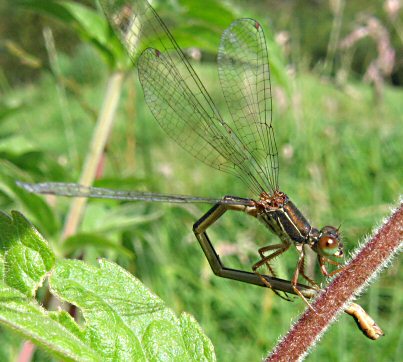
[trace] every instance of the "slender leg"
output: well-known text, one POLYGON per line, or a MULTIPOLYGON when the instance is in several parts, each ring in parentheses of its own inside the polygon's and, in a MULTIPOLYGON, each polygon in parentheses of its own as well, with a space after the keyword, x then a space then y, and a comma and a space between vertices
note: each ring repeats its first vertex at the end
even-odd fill
POLYGON ((324 257, 322 257, 324 261, 330 264, 338 266, 342 264, 338 262, 328 258, 324 257))
MULTIPOLYGON (((241 270, 227 268, 222 264, 220 259, 209 239, 206 230, 220 218, 227 210, 242 211, 252 216, 256 216, 255 209, 251 201, 251 206, 239 205, 220 203, 215 205, 199 220, 194 224, 193 229, 194 233, 198 240, 214 274, 220 277, 226 278, 260 286, 268 287, 257 274, 241 270)), ((263 279, 269 282, 273 290, 277 290, 293 294, 297 294, 295 290, 296 289, 308 298, 314 296, 316 292, 308 286, 301 284, 297 284, 297 287, 289 281, 269 276, 262 275, 263 279)), ((230 199, 236 202, 237 198, 229 197, 225 197, 224 200, 230 199)))
MULTIPOLYGON (((293 285, 296 285, 298 279, 299 273, 310 283, 316 287, 319 291, 320 288, 318 284, 304 273, 304 251, 305 250, 301 249, 300 257, 299 258, 296 271, 295 270, 294 276, 292 280, 293 285)), ((337 262, 322 256, 318 254, 318 259, 322 273, 326 276, 331 276, 343 270, 343 268, 338 269, 332 272, 333 273, 328 273, 324 263, 328 262, 334 265, 341 265, 337 262)), ((310 308, 316 313, 315 309, 311 305, 303 294, 295 287, 295 291, 304 301, 308 306, 310 308)))
POLYGON ((324 263, 327 262, 333 265, 340 265, 340 263, 320 255, 318 255, 318 260, 320 265, 320 269, 323 275, 327 276, 325 277, 330 277, 344 270, 344 267, 340 268, 335 270, 330 273, 328 272, 324 263))
POLYGON ((275 273, 273 269, 270 264, 270 260, 271 260, 285 252, 289 248, 290 244, 286 244, 282 243, 283 244, 278 244, 264 247, 259 249, 259 253, 261 257, 261 260, 254 264, 252 267, 253 272, 258 275, 261 280, 265 283, 267 287, 273 289, 274 293, 283 299, 288 300, 286 301, 291 301, 285 292, 286 297, 279 294, 272 286, 269 281, 265 278, 257 271, 261 266, 266 265, 273 277, 276 277, 275 273), (271 250, 276 250, 276 251, 266 256, 264 253, 271 250))
POLYGON ((304 256, 304 251, 302 248, 300 255, 297 266, 296 270, 292 279, 292 283, 295 293, 300 296, 310 309, 316 313, 316 311, 311 305, 306 298, 298 289, 296 286, 297 284, 299 273, 301 269, 302 266, 303 268, 304 256))
POLYGON ((271 258, 271 255, 267 256, 264 254, 268 251, 282 249, 284 249, 284 250, 283 252, 285 252, 288 248, 285 249, 284 248, 284 244, 282 242, 281 244, 277 244, 263 247, 258 250, 262 260, 265 259, 266 261, 266 263, 265 263, 270 272, 272 276, 276 277, 276 274, 274 270, 270 264, 269 261, 275 257, 277 256, 272 256, 271 258))
POLYGON ((304 259, 306 257, 302 256, 303 259, 300 266, 299 272, 303 278, 307 280, 310 284, 314 286, 315 289, 320 290, 320 286, 311 278, 306 275, 304 270, 305 266, 304 259))

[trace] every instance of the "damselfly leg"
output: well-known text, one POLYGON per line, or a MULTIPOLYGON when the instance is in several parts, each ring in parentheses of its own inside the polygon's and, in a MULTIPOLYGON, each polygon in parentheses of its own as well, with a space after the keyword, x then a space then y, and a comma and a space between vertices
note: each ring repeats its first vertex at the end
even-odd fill
POLYGON ((302 260, 300 264, 299 272, 302 277, 306 280, 307 280, 310 285, 312 285, 315 289, 319 290, 320 288, 320 286, 310 277, 305 273, 305 255, 303 255, 302 258, 302 260))
MULTIPOLYGON (((253 272, 259 276, 266 285, 267 287, 272 288, 271 284, 264 278, 263 278, 262 274, 258 272, 258 269, 264 265, 266 266, 272 276, 276 277, 275 271, 270 264, 271 259, 272 260, 286 251, 287 251, 291 244, 289 243, 280 243, 282 244, 277 244, 260 248, 258 251, 261 257, 261 260, 254 264, 252 267, 253 272), (265 253, 272 250, 277 250, 270 254, 266 256, 265 253)), ((277 293, 275 293, 283 299, 290 301, 286 293, 286 298, 277 293)))
POLYGON ((339 268, 329 273, 326 268, 325 263, 325 262, 336 266, 340 266, 342 264, 329 258, 323 257, 325 256, 318 255, 318 260, 322 274, 327 277, 330 277, 344 270, 344 267, 339 268))
MULTIPOLYGON (((316 311, 311 305, 302 293, 301 294, 297 287, 296 289, 296 285, 300 272, 300 271, 304 269, 304 265, 305 255, 303 248, 301 248, 301 250, 297 265, 294 275, 292 279, 292 284, 293 288, 297 295, 299 295, 301 299, 305 302, 308 307, 316 313, 316 311)), ((301 275, 305 277, 305 273, 301 273, 301 275)))
MULTIPOLYGON (((244 212, 251 216, 256 217, 257 212, 253 199, 248 204, 248 199, 228 196, 223 198, 223 202, 215 205, 200 219, 193 225, 193 231, 199 242, 214 274, 220 277, 268 287, 272 289, 274 293, 284 299, 289 300, 287 293, 296 294, 295 288, 301 295, 305 294, 309 298, 309 293, 310 287, 299 284, 293 285, 288 281, 283 280, 276 277, 274 272, 270 265, 267 266, 272 275, 265 275, 258 272, 257 269, 267 262, 265 261, 256 263, 253 267, 253 273, 247 272, 243 270, 231 269, 223 265, 208 236, 206 230, 216 222, 228 210, 244 212), (278 291, 283 291, 286 297, 282 296, 278 291), (239 204, 235 203, 239 200, 239 204)), ((266 247, 261 249, 262 261, 264 258, 264 252, 273 247, 266 247)), ((288 247, 281 249, 281 253, 274 252, 280 254, 288 249, 288 247)), ((279 249, 276 244, 275 249, 279 249)))

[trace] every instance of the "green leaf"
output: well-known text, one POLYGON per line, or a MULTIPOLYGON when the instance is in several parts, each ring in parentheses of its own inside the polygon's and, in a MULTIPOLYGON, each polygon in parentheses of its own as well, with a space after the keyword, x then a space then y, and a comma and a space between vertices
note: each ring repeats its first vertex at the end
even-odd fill
POLYGON ((102 251, 111 250, 116 251, 120 255, 127 258, 131 259, 135 258, 133 252, 126 248, 118 244, 103 236, 97 234, 89 233, 80 233, 72 236, 66 239, 63 243, 63 247, 64 255, 69 255, 73 252, 84 248, 89 246, 97 248, 97 250, 104 250, 102 251))
POLYGON ((216 53, 218 49, 219 40, 222 32, 228 27, 235 18, 233 10, 230 6, 222 2, 215 0, 208 0, 201 2, 197 0, 181 0, 178 2, 174 2, 170 9, 163 9, 167 6, 161 1, 159 7, 157 3, 156 9, 160 16, 168 18, 169 23, 174 23, 174 26, 169 26, 171 32, 172 32, 175 39, 182 48, 193 47, 197 47, 207 52, 216 53))
POLYGON ((116 264, 103 260, 99 260, 99 268, 76 260, 59 260, 54 268, 54 256, 41 236, 19 212, 12 212, 12 218, 0 212, 0 239, 4 253, 0 255, 0 270, 4 280, 0 280, 0 324, 11 328, 61 360, 98 361, 157 361, 164 360, 187 361, 215 361, 214 350, 211 343, 191 316, 184 314, 179 318, 166 306, 163 301, 154 295, 134 277, 116 264), (50 270, 49 289, 58 298, 80 307, 84 322, 79 324, 65 311, 48 311, 41 307, 33 297, 35 292, 50 270))
POLYGON ((92 346, 103 353, 104 359, 127 360, 158 360, 165 359, 179 361, 200 360, 201 355, 206 360, 215 360, 213 348, 210 342, 186 315, 178 319, 170 309, 166 308, 162 300, 155 296, 138 280, 116 264, 103 260, 99 260, 99 268, 88 265, 81 261, 63 260, 57 266, 49 281, 52 293, 80 308, 86 321, 86 332, 92 346), (194 340, 190 344, 189 335, 194 340))
POLYGON ((109 32, 109 28, 107 23, 103 15, 95 10, 85 6, 79 3, 70 1, 64 1, 59 3, 63 8, 67 10, 74 20, 76 25, 80 26, 80 30, 82 34, 87 36, 100 42, 101 43, 105 43, 106 40, 105 35, 109 32))
POLYGON ((47 243, 43 238, 24 216, 18 212, 13 211, 10 218, 7 214, 0 212, 0 240, 2 260, 2 272, 5 283, 28 296, 34 296, 37 289, 42 283, 46 275, 54 265, 55 258, 47 243))
POLYGON ((214 0, 204 0, 202 3, 198 0, 182 0, 181 3, 186 6, 190 13, 195 19, 204 20, 213 24, 218 24, 228 26, 228 22, 234 20, 234 14, 229 4, 226 4, 225 2, 214 0))
POLYGON ((109 65, 113 67, 123 66, 126 68, 131 65, 130 61, 128 60, 124 50, 118 39, 116 38, 103 14, 95 10, 78 3, 70 1, 64 1, 59 3, 69 14, 74 20, 72 24, 80 37, 84 40, 90 42, 100 53, 109 65))
POLYGON ((210 340, 207 337, 193 316, 187 313, 182 313, 180 320, 181 325, 181 329, 184 331, 183 336, 189 355, 193 356, 193 359, 197 361, 205 360, 210 361, 214 361, 215 357, 214 350, 210 340))
POLYGON ((71 23, 75 20, 72 16, 63 6, 63 5, 56 1, 48 0, 20 0, 16 3, 23 6, 45 14, 50 15, 54 17, 67 24, 71 23))
POLYGON ((53 319, 55 312, 52 313, 52 319, 48 314, 35 300, 24 295, 17 290, 7 286, 4 282, 0 281, 0 323, 7 327, 10 327, 17 332, 64 361, 72 361, 76 360, 85 361, 99 361, 99 355, 93 350, 80 338, 81 336, 71 332, 65 325, 53 319))

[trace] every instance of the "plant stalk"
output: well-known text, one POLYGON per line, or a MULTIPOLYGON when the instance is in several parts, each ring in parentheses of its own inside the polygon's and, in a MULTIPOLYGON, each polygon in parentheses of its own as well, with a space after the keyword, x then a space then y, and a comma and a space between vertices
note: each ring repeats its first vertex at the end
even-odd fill
POLYGON ((316 313, 308 307, 305 312, 278 344, 273 351, 266 359, 266 361, 291 361, 302 360, 326 330, 344 310, 349 308, 350 301, 362 292, 379 273, 382 269, 386 267, 394 255, 401 249, 403 238, 403 201, 388 220, 362 245, 342 271, 332 281, 326 289, 317 296, 312 305, 316 313))
MULTIPOLYGON (((92 138, 89 151, 83 167, 79 183, 85 186, 90 186, 93 182, 95 178, 99 164, 115 118, 116 109, 119 102, 124 77, 124 73, 120 71, 116 71, 110 75, 108 82, 106 91, 102 106, 95 128, 92 138)), ((62 235, 62 241, 74 233, 77 229, 84 211, 87 202, 87 198, 74 198, 71 204, 62 235)))

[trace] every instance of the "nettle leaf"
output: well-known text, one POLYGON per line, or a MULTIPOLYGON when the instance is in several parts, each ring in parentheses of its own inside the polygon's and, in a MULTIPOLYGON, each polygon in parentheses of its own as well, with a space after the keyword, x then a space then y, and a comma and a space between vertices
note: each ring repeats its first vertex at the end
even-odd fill
POLYGON ((183 313, 179 319, 165 304, 138 280, 118 265, 104 260, 99 260, 99 266, 92 266, 77 260, 63 260, 55 262, 54 255, 43 238, 29 222, 19 212, 12 212, 12 217, 0 212, 0 240, 2 244, 2 252, 0 256, 0 304, 0 324, 10 327, 59 359, 70 361, 171 361, 216 361, 213 346, 192 316, 183 313), (48 311, 41 306, 33 296, 43 280, 49 274, 49 288, 53 295, 80 308, 82 316, 81 323, 77 323, 66 311, 48 311))
POLYGON ((0 281, 0 323, 7 327, 11 327, 15 331, 47 350, 55 356, 65 361, 72 361, 76 360, 85 361, 94 361, 98 359, 98 354, 90 348, 80 337, 79 333, 74 333, 63 324, 49 316, 49 313, 40 306, 35 299, 28 297, 17 290, 6 285, 4 282, 0 281))
POLYGON ((54 255, 47 243, 38 232, 20 212, 13 211, 11 217, 0 211, 0 253, 2 257, 0 260, 2 279, 7 285, 21 292, 29 297, 34 296, 38 287, 41 286, 46 275, 54 265, 55 261, 54 255))
POLYGON ((179 320, 172 311, 166 307, 163 301, 153 294, 137 279, 116 264, 102 259, 98 268, 77 260, 62 260, 56 267, 49 280, 51 291, 60 298, 79 307, 85 320, 85 330, 88 343, 96 350, 102 353, 104 359, 125 360, 153 360, 198 361, 202 360, 215 361, 214 348, 192 317, 183 314, 179 320))

